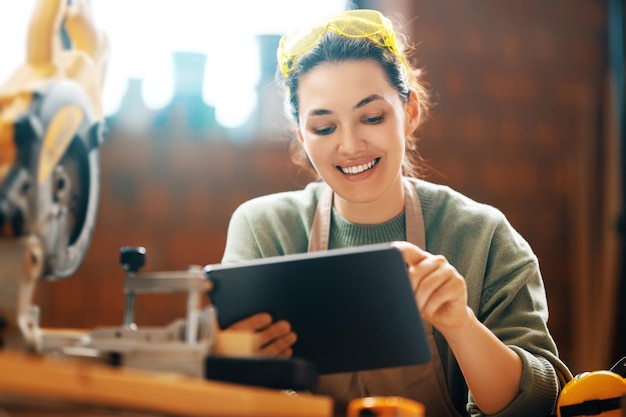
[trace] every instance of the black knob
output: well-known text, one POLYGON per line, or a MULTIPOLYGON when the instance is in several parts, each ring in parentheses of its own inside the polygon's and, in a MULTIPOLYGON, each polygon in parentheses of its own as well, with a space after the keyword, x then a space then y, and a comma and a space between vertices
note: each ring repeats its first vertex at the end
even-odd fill
POLYGON ((131 272, 136 273, 141 268, 145 265, 146 249, 143 247, 135 247, 125 246, 120 249, 120 262, 123 267, 127 272, 131 272))

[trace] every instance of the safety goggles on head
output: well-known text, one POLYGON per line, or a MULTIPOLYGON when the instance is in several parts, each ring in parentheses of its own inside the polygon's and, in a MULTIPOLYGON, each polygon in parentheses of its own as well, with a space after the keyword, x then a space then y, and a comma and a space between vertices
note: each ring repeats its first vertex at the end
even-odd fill
POLYGON ((362 9, 356 9, 338 13, 328 17, 313 25, 301 28, 283 36, 280 41, 277 55, 279 68, 284 78, 287 78, 295 60, 303 53, 314 47, 324 34, 330 31, 349 38, 366 38, 386 48, 396 56, 404 66, 404 59, 398 47, 396 37, 391 21, 376 10, 362 9))

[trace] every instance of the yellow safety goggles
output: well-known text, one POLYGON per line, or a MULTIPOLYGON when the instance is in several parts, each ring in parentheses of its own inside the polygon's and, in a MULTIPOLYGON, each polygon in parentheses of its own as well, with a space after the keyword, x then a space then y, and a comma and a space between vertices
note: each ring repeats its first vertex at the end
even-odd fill
POLYGON ((303 27, 283 36, 280 40, 277 56, 279 67, 284 78, 286 79, 297 57, 315 46, 322 36, 329 31, 351 38, 367 38, 388 49, 399 59, 403 66, 405 65, 404 58, 398 47, 396 36, 391 21, 376 10, 362 9, 355 9, 341 12, 330 16, 311 26, 303 27))

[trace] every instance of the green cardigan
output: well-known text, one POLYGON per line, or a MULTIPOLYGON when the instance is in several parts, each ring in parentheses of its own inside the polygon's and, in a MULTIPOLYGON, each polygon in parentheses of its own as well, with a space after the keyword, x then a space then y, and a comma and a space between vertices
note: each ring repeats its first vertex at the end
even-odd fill
MULTIPOLYGON (((501 212, 490 206, 478 203, 447 187, 415 179, 409 179, 418 192, 423 212, 427 251, 434 254, 443 254, 467 281, 468 303, 478 319, 491 329, 494 334, 519 354, 524 364, 519 396, 498 416, 546 416, 552 412, 562 386, 572 377, 570 371, 559 358, 557 348, 547 328, 548 313, 546 296, 537 258, 528 244, 512 227, 501 212)), ((229 226, 223 262, 228 263, 257 258, 306 252, 316 205, 323 189, 323 183, 311 183, 302 190, 279 193, 256 198, 244 203, 233 213, 229 226)), ((361 225, 348 222, 333 210, 329 248, 335 248, 393 241, 406 239, 404 213, 381 225, 361 225)), ((456 408, 463 415, 479 416, 483 415, 475 405, 453 354, 444 338, 435 329, 435 336, 445 373, 450 396, 456 408)))

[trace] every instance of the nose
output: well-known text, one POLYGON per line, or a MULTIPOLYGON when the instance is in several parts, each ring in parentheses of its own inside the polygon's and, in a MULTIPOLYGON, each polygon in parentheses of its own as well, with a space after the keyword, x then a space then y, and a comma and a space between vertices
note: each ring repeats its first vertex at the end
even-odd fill
POLYGON ((341 130, 339 137, 339 142, 338 151, 343 154, 350 155, 357 154, 365 150, 367 146, 367 142, 363 136, 359 133, 358 129, 346 127, 341 130))

